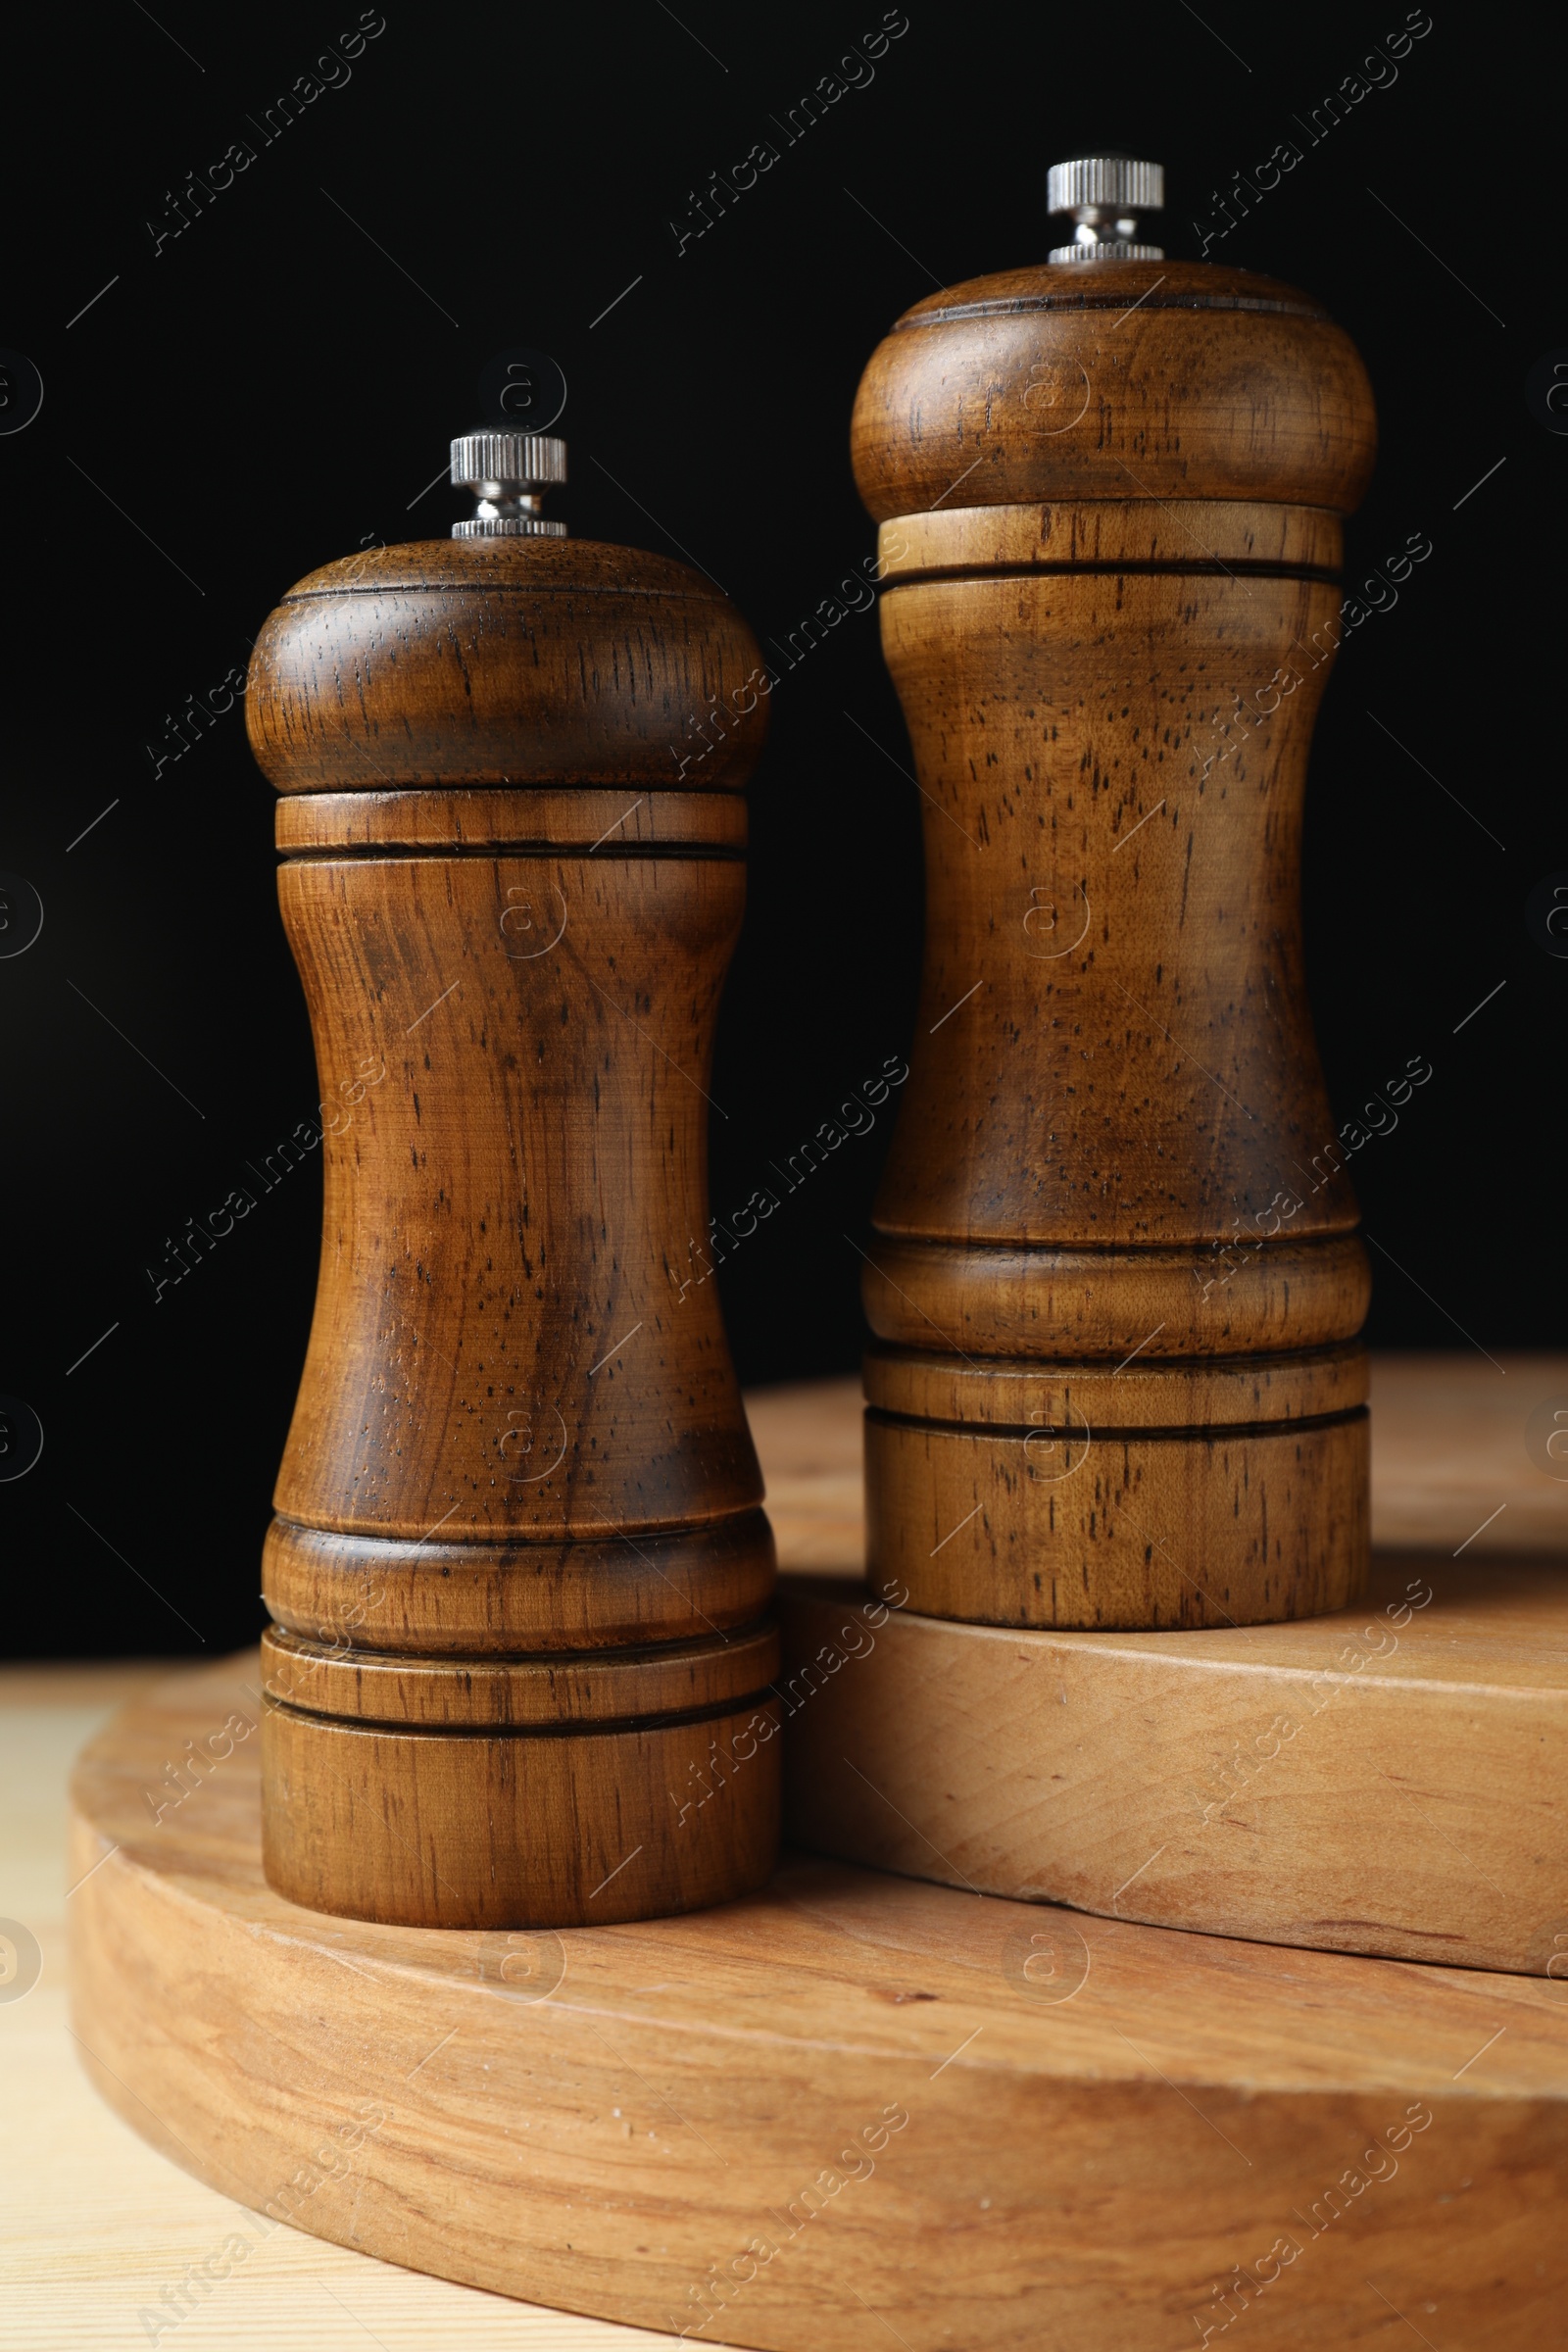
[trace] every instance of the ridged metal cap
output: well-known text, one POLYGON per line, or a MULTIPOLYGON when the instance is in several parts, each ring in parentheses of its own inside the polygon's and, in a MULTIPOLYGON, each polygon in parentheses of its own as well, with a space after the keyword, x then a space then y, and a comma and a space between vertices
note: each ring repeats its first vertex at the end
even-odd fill
POLYGON ((1087 205, 1120 211, 1161 210, 1164 202, 1163 170, 1160 165, 1116 154, 1076 160, 1052 166, 1048 174, 1048 211, 1054 215, 1087 205))
POLYGON ((1165 196, 1162 166, 1114 153, 1054 164, 1048 172, 1048 210, 1052 215, 1072 214, 1076 225, 1073 242, 1051 250, 1050 259, 1053 264, 1085 261, 1164 259, 1163 249, 1138 240, 1138 212, 1162 209, 1165 196))
POLYGON ((492 536, 567 536, 566 523, 542 515, 540 495, 545 488, 567 481, 566 445, 560 437, 500 431, 479 431, 456 438, 451 442, 450 476, 453 486, 471 489, 478 499, 476 514, 452 525, 453 538, 492 536))

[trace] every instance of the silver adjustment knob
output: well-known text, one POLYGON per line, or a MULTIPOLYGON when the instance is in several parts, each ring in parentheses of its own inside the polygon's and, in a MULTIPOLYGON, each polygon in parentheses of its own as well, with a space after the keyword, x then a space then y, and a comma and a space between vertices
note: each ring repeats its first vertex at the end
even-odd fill
POLYGON ((475 514, 452 524, 452 537, 462 539, 494 536, 567 536, 566 523, 542 515, 542 493, 548 487, 566 482, 566 444, 559 437, 501 431, 480 431, 454 439, 451 444, 451 483, 473 491, 478 502, 475 514))
POLYGON ((1156 260, 1165 258, 1162 247, 1138 241, 1138 214, 1164 207, 1163 167, 1113 153, 1053 165, 1048 175, 1048 212, 1054 216, 1071 216, 1074 225, 1073 242, 1053 248, 1049 257, 1052 264, 1112 260, 1156 260))

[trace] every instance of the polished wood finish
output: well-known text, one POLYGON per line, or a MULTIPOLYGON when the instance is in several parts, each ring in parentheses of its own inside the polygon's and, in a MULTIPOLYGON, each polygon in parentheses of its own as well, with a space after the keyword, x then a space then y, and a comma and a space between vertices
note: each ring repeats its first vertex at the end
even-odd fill
POLYGON ((1016 1626, 1203 1626, 1308 1615, 1353 1601, 1367 1575, 1367 1432, 1348 1350, 1364 1319, 1369 1276, 1306 1011, 1298 911, 1301 805, 1310 733, 1339 632, 1340 520, 1363 491, 1375 444, 1371 398, 1353 347, 1308 299, 1268 280, 1193 264, 1111 263, 1020 270, 949 289, 908 312, 871 359, 856 406, 852 444, 861 496, 881 524, 883 646, 913 744, 926 845, 926 955, 909 1081, 878 1200, 862 1292, 876 1339, 867 1450, 870 1573, 925 1613, 1016 1626), (1220 1358, 1257 1404, 1250 1428, 1215 1408, 1202 1374, 1220 1358), (1311 1414, 1277 1371, 1308 1350, 1335 1369, 1311 1414), (911 1359, 963 1366, 966 1402, 911 1359), (1140 1427, 1112 1384, 1137 1371, 1140 1427))
MULTIPOLYGON (((1274 1353, 1342 1345, 1347 1321, 1358 1327, 1370 1296, 1366 1255, 1354 1234, 1293 1240, 1270 1251, 1233 1232, 1229 1243, 1143 1248, 1134 1252, 1038 1244, 1023 1248, 881 1234, 862 1283, 869 1320, 880 1337, 910 1348, 946 1347, 992 1376, 1009 1378, 1022 1358, 1048 1390, 1059 1386, 1062 1373, 1097 1357, 1110 1375, 1147 1359, 1203 1363, 1212 1352, 1242 1359, 1253 1336, 1266 1341, 1270 1352, 1256 1368, 1239 1366, 1248 1378, 1267 1377, 1274 1353), (1043 1333, 1059 1335, 1060 1354, 1038 1353, 1043 1333), (982 1336, 1004 1345, 998 1358, 978 1356, 982 1336)), ((962 1180, 960 1156, 950 1149, 947 1170, 962 1180)), ((943 1071, 970 1088, 950 1062, 943 1071)))
POLYGON ((852 444, 858 485, 874 518, 918 516, 937 507, 977 508, 1061 501, 1197 500, 1355 511, 1369 479, 1376 448, 1375 418, 1364 369, 1350 340, 1310 297, 1276 280, 1200 263, 1169 260, 1032 267, 967 281, 926 298, 906 314, 869 362, 856 404, 852 444))
POLYGON ((868 1542, 879 1592, 904 1592, 925 1613, 1004 1626, 1209 1627, 1312 1614, 1341 1605, 1348 1584, 1360 1591, 1367 1552, 1368 1432, 1364 1414, 1329 1423, 1244 1432, 1168 1430, 1120 1437, 1101 1429, 1083 1443, 1071 1425, 1003 1435, 867 1418, 868 1542))
POLYGON ((451 851, 456 848, 526 850, 553 843, 575 845, 583 854, 600 854, 607 845, 630 852, 662 845, 745 852, 748 836, 746 801, 737 793, 657 789, 629 801, 623 787, 567 786, 561 788, 324 792, 280 797, 276 807, 275 844, 284 853, 398 847, 451 851))
MULTIPOLYGON (((1488 1554, 1568 1552, 1568 1484, 1544 1475, 1526 1450, 1524 1433, 1531 1414, 1544 1401, 1568 1403, 1568 1357, 1503 1351, 1494 1359, 1479 1350, 1371 1355, 1372 1542, 1379 1548, 1442 1548, 1450 1555, 1483 1534, 1488 1554)), ((813 1384, 754 1391, 746 1397, 748 1413, 766 1480, 768 1510, 783 1566, 795 1574, 862 1576, 866 1562, 861 1382, 849 1376, 813 1384)), ((1202 1392, 1211 1399, 1223 1398, 1236 1377, 1219 1360, 1195 1372, 1215 1376, 1202 1392)), ((890 1361, 872 1352, 867 1377, 889 1377, 890 1361)), ((965 1372, 960 1360, 952 1370, 956 1382, 965 1372)))
POLYGON ((0 2000, 0 2339, 19 2352, 126 2352, 158 2342, 168 2351, 341 2352, 373 2336, 389 2352, 641 2352, 667 2339, 489 2294, 321 2240, 236 2200, 236 2182, 213 2169, 214 2188, 159 2154, 97 2094, 70 2019, 71 1937, 80 1893, 68 1870, 68 1781, 78 1750, 138 1689, 167 1680, 177 1660, 0 1663, 0 1879, 6 1912, 24 1923, 41 1947, 42 1976, 23 1999, 0 2000))
POLYGON ((1191 571, 1222 567, 1306 570, 1335 575, 1344 557, 1342 517, 1319 509, 1271 505, 1253 501, 1102 499, 1046 505, 944 506, 927 513, 901 515, 879 528, 880 576, 886 580, 906 576, 965 575, 978 567, 1035 572, 1140 564, 1191 571))
POLYGON ((720 1709, 773 1684, 780 1663, 777 1629, 767 1625, 717 1645, 705 1642, 675 1643, 652 1652, 589 1651, 559 1656, 466 1659, 458 1676, 449 1662, 321 1647, 273 1627, 264 1636, 261 1652, 265 1690, 270 1699, 315 1715, 411 1730, 442 1730, 480 1723, 511 1725, 616 1724, 630 1718, 720 1709))
POLYGON ((424 1926, 558 1926, 706 1904, 762 1882, 777 1840, 776 1748, 694 1805, 690 1778, 748 1732, 769 1681, 772 1541, 707 1258, 707 1125, 714 1019, 744 903, 744 780, 762 738, 763 705, 737 712, 756 644, 719 593, 681 564, 590 542, 511 539, 390 548, 314 572, 285 597, 259 639, 245 707, 255 755, 279 791, 280 905, 309 1004, 323 1101, 298 1151, 322 1147, 325 1216, 317 1307, 263 1569, 276 1627, 267 1726, 267 1866, 282 1890, 317 1907, 424 1926))
POLYGON ((913 2352, 1071 2342, 1093 2352, 1151 2352, 1246 2316, 1248 2342, 1296 2348, 1383 2344, 1402 2314, 1447 2352, 1532 2352, 1556 2342, 1568 2270, 1559 2215, 1568 2146, 1568 1998, 1552 1982, 1190 1936, 812 1862, 790 1863, 762 1895, 681 1919, 564 1935, 428 1933, 322 1917, 287 1902, 263 1878, 256 1740, 245 1738, 156 1823, 142 1791, 232 1717, 257 1718, 255 1668, 234 1664, 185 1674, 128 1707, 83 1756, 74 1787, 74 2025, 88 2075, 138 2133, 255 2212, 246 2246, 276 2221, 402 2265, 641 2327, 782 2352, 857 2352, 889 2330, 913 2352))
POLYGON ((568 1652, 539 1657, 414 1657, 316 1644, 274 1629, 262 1643, 267 1788, 263 1856, 270 1882, 312 1907, 408 1926, 506 1928, 597 1925, 709 1905, 765 1879, 778 1842, 777 1706, 767 1693, 778 1672, 778 1633, 772 1628, 644 1651, 568 1652))
POLYGON ((633 791, 682 783, 681 759, 669 746, 706 747, 686 766, 684 789, 742 789, 765 735, 766 702, 754 685, 764 669, 749 629, 708 580, 672 559, 584 540, 501 539, 412 543, 345 559, 305 576, 269 618, 257 642, 246 696, 247 728, 258 762, 279 792, 371 792, 413 787, 632 786, 633 791), (712 725, 713 739, 686 731, 688 718, 712 725))
POLYGON ((960 1429, 1028 1428, 1045 1396, 1050 1403, 1028 1440, 1031 1460, 1041 1471, 1069 1469, 1093 1442, 1090 1430, 1123 1433, 1165 1427, 1240 1428, 1258 1423, 1287 1424, 1353 1412, 1369 1401, 1370 1365, 1364 1348, 1350 1346, 1260 1359, 1214 1356, 1165 1362, 1147 1353, 1119 1369, 1103 1361, 1064 1362, 1050 1380, 1029 1364, 890 1348, 870 1349, 862 1366, 865 1400, 872 1410, 901 1418, 924 1418, 960 1429), (1047 1435, 1047 1426, 1064 1433, 1059 1439, 1047 1435))
POLYGON ((325 1534, 274 1519, 264 1547, 264 1589, 275 1620, 287 1629, 324 1643, 358 1642, 368 1649, 472 1658, 486 1650, 527 1655, 688 1640, 750 1625, 766 1606, 773 1586, 773 1558, 767 1523, 760 1510, 679 1533, 528 1544, 449 1544, 440 1538, 416 1546, 349 1535, 325 1534))
POLYGON ((334 1072, 356 1074, 340 1129, 324 1139, 324 1280, 275 1502, 285 1521, 336 1532, 444 1541, 640 1535, 755 1509, 761 1490, 711 1289, 677 1299, 689 1238, 707 1239, 704 1184, 711 1034, 721 981, 739 927, 745 876, 732 859, 416 857, 291 859, 279 872, 280 901, 307 993, 326 1104, 336 1113, 334 1072))
MULTIPOLYGON (((739 1708, 600 1729, 568 1717, 538 1731, 466 1721, 448 1733, 330 1720, 276 1702, 267 1708, 264 1741, 268 1800, 262 1851, 269 1882, 311 1909, 414 1928, 544 1929, 563 1923, 592 1927, 708 1907, 765 1883, 778 1849, 779 1818, 775 1706, 756 1697, 739 1708)), ((654 1693, 631 1692, 641 1716, 654 1693)))
MULTIPOLYGON (((1278 1574, 1269 1522, 1298 1530, 1283 1615, 1335 1606, 1343 1592, 1342 1556, 1365 1553, 1368 1467, 1366 1352, 1346 1347, 1293 1356, 1161 1360, 1149 1350, 1128 1364, 1059 1361, 1050 1368, 886 1347, 865 1358, 867 1546, 888 1591, 899 1589, 930 1615, 1010 1624, 1095 1624, 1101 1627, 1221 1626, 1268 1605, 1278 1574)), ((1270 1267, 1277 1296, 1293 1299, 1289 1268, 1270 1267)), ((971 1317, 984 1303, 972 1287, 965 1301, 971 1317)), ((1298 1281, 1294 1305, 1311 1294, 1298 1281)))

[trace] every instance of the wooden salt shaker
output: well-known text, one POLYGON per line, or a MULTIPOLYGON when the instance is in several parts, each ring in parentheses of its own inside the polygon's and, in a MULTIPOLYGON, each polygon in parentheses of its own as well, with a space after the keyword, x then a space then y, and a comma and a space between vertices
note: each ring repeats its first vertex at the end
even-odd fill
POLYGON ((927 940, 912 1069, 876 1212, 863 1298, 878 1343, 865 1366, 869 1556, 873 1580, 922 1613, 1018 1626, 1152 1627, 1279 1619, 1342 1606, 1361 1592, 1368 1546, 1367 1266, 1349 1187, 1328 1151, 1334 1133, 1304 992, 1298 906, 1301 806, 1310 731, 1338 634, 1342 521, 1365 488, 1376 444, 1371 392, 1354 347, 1308 296, 1244 271, 1170 260, 1138 238, 1137 210, 1163 202, 1159 167, 1101 157, 1054 168, 1050 209, 1075 214, 1076 237, 1042 266, 958 284, 908 311, 870 360, 855 409, 852 451, 860 494, 881 527, 883 644, 914 745, 927 857, 927 940))
POLYGON ((273 1887, 314 1908, 403 1924, 525 1929, 628 1920, 709 1904, 757 1887, 773 1867, 778 1814, 772 1538, 713 1286, 672 1281, 708 1230, 706 1142, 713 1022, 745 898, 745 784, 766 723, 755 694, 689 787, 670 790, 670 742, 745 680, 760 658, 746 625, 705 578, 662 557, 567 538, 540 498, 566 470, 559 439, 493 432, 454 442, 452 475, 481 500, 451 540, 381 549, 314 571, 270 614, 253 661, 246 710, 254 755, 278 790, 281 910, 309 1001, 323 1099, 324 1226, 316 1315, 266 1548, 264 1861, 273 1887))

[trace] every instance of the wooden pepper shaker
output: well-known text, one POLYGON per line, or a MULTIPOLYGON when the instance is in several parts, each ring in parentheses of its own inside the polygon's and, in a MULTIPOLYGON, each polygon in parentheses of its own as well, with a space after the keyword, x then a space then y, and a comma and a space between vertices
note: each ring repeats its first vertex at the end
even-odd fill
POLYGON ((246 711, 254 755, 278 791, 281 911, 309 1001, 323 1102, 324 1227, 316 1314, 266 1549, 265 1866, 274 1888, 318 1909, 406 1924, 519 1928, 604 1923, 708 1905, 760 1885, 775 1858, 778 1809, 772 1536, 713 1287, 672 1281, 708 1229, 706 1144, 716 1004, 743 913, 746 778, 766 723, 759 699, 727 727, 694 788, 670 789, 670 743, 759 663, 755 640, 722 596, 682 564, 567 536, 540 503, 566 468, 559 439, 492 432, 454 442, 452 475, 481 502, 449 541, 381 549, 314 571, 270 614, 253 661, 246 711))
POLYGON ((1342 517, 1359 503, 1375 451, 1371 391, 1351 343, 1308 296, 1249 272, 1170 260, 1138 237, 1137 211, 1163 202, 1159 167, 1111 156, 1054 168, 1050 206, 1077 223, 1047 265, 956 285, 908 311, 870 360, 854 412, 853 455, 860 494, 881 526, 883 644, 914 746, 927 856, 927 942, 912 1069, 878 1204, 863 1299, 878 1342, 865 1364, 869 1538, 872 1577, 923 1613, 1013 1625, 1147 1627, 1279 1619, 1342 1606, 1360 1592, 1367 1563, 1366 1260, 1333 1135, 1303 983, 1298 906, 1301 805, 1310 731, 1338 634, 1342 517))

